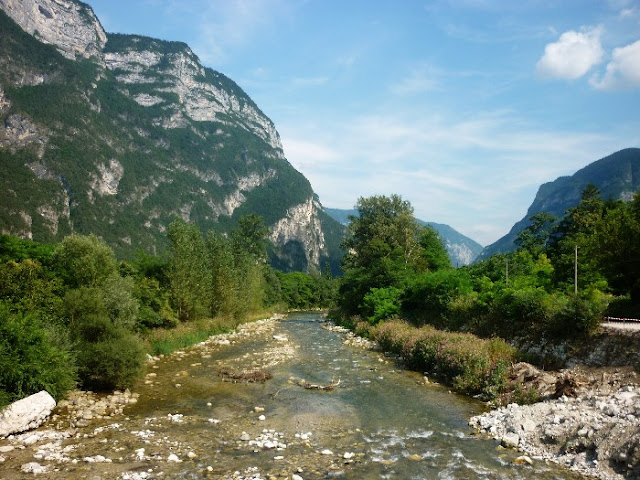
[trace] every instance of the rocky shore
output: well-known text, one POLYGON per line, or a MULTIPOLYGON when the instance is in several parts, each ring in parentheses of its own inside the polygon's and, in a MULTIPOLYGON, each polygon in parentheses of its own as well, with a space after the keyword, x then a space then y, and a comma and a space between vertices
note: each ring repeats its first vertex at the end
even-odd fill
POLYGON ((640 379, 632 368, 588 368, 579 366, 559 372, 540 372, 530 366, 523 382, 524 388, 528 385, 547 393, 545 400, 529 405, 511 404, 472 418, 469 424, 480 432, 499 440, 504 447, 518 449, 527 455, 520 458, 525 462, 551 461, 561 464, 586 476, 608 480, 618 480, 626 478, 640 478, 640 379), (551 398, 558 393, 563 393, 557 398, 551 398))

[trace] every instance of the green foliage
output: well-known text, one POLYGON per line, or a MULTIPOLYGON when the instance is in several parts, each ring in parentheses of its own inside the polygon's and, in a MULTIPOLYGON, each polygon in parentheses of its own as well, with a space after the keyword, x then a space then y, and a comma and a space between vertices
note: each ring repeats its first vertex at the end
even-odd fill
POLYGON ((432 227, 428 226, 424 226, 418 233, 418 242, 421 248, 420 253, 420 257, 418 260, 418 269, 421 271, 435 271, 443 269, 451 268, 451 262, 441 238, 436 230, 432 227))
POLYGON ((56 249, 54 255, 54 262, 66 284, 70 288, 98 286, 108 278, 117 274, 118 266, 113 250, 95 235, 85 236, 74 234, 65 238, 56 249))
POLYGON ((366 316, 367 320, 374 326, 381 321, 392 318, 400 312, 401 306, 401 298, 403 290, 393 287, 388 287, 384 288, 372 288, 365 296, 363 300, 363 312, 366 316))
POLYGON ((207 289, 211 283, 209 279, 210 272, 207 268, 207 258, 205 244, 198 227, 181 219, 176 219, 169 227, 168 231, 172 253, 168 273, 173 301, 178 313, 178 317, 181 321, 192 320, 204 315, 207 311, 206 306, 207 289))
POLYGON ((138 305, 133 303, 131 291, 123 290, 128 286, 132 287, 132 283, 127 281, 118 281, 114 280, 106 281, 103 287, 82 287, 68 291, 64 299, 70 330, 76 346, 80 380, 83 386, 93 389, 106 390, 129 387, 141 373, 144 363, 144 349, 139 339, 132 332, 138 305), (123 302, 122 309, 114 305, 115 299, 123 302))
POLYGON ((469 334, 443 332, 428 326, 417 328, 403 322, 391 321, 382 323, 371 332, 372 338, 378 341, 385 350, 401 355, 412 368, 440 378, 450 384, 459 392, 469 394, 481 394, 487 399, 496 398, 508 385, 507 370, 515 358, 515 350, 501 339, 484 340, 469 334))
POLYGON ((46 390, 55 398, 59 400, 71 389, 75 386, 76 371, 75 360, 65 339, 63 334, 52 326, 48 326, 42 323, 37 314, 12 311, 11 306, 6 302, 0 302, 0 402, 14 401, 42 390, 46 390))
POLYGON ((418 324, 428 323, 442 327, 447 327, 449 306, 457 298, 471 292, 471 282, 465 270, 459 270, 447 269, 415 276, 408 284, 404 295, 403 306, 403 311, 418 324))
POLYGON ((357 314, 366 294, 373 288, 402 288, 407 281, 418 272, 450 266, 444 248, 434 231, 426 227, 420 227, 413 215, 413 209, 409 203, 395 194, 390 197, 378 196, 359 199, 357 205, 358 215, 350 217, 351 222, 347 228, 347 236, 342 245, 346 253, 343 259, 343 268, 345 273, 340 289, 340 306, 348 314, 357 314))

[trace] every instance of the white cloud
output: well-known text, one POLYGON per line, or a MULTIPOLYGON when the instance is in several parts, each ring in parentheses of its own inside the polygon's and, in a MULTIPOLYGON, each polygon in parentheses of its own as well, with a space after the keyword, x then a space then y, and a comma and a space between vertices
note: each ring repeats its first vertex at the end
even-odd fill
POLYGON ((190 16, 195 23, 193 27, 199 34, 199 38, 193 46, 194 50, 205 64, 215 67, 227 61, 230 50, 235 47, 248 45, 251 40, 265 34, 274 28, 275 20, 286 13, 288 7, 280 0, 196 0, 198 12, 190 16))
POLYGON ((406 77, 390 87, 391 92, 398 95, 408 95, 420 93, 431 90, 437 89, 439 83, 438 79, 441 74, 438 70, 431 66, 427 65, 420 65, 412 69, 406 77))
POLYGON ((309 180, 323 203, 330 207, 351 208, 360 196, 398 193, 411 202, 419 219, 449 224, 483 244, 489 244, 508 231, 512 224, 523 217, 540 184, 574 172, 585 165, 622 147, 637 143, 636 130, 630 129, 634 141, 621 142, 606 134, 547 130, 537 128, 508 110, 478 113, 473 119, 435 115, 401 115, 386 113, 363 115, 315 124, 278 124, 286 156, 309 180))
POLYGON ((603 76, 600 80, 594 77, 591 82, 596 88, 605 90, 635 88, 640 88, 640 40, 623 47, 614 48, 611 60, 608 64, 605 72, 603 76))
POLYGON ((564 79, 571 80, 579 78, 586 74, 590 69, 602 61, 604 54, 600 40, 602 29, 598 27, 578 32, 571 30, 562 34, 557 42, 546 45, 544 54, 536 65, 538 73, 543 77, 564 79))

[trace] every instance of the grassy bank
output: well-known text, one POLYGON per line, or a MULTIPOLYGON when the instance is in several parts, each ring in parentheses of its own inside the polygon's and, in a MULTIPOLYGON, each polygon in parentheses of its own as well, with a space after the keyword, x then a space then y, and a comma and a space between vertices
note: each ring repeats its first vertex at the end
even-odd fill
POLYGON ((409 368, 433 377, 452 387, 457 392, 469 395, 478 395, 487 400, 495 399, 508 388, 508 371, 510 366, 516 359, 516 350, 501 339, 482 339, 471 334, 442 331, 429 326, 415 327, 405 322, 398 320, 389 321, 373 326, 367 322, 347 321, 343 319, 340 323, 352 329, 358 334, 377 341, 385 351, 399 355, 403 358, 409 368))
POLYGON ((168 355, 178 350, 183 349, 203 341, 207 340, 210 336, 229 332, 237 328, 239 324, 270 317, 275 312, 269 311, 261 311, 250 315, 241 321, 235 318, 229 317, 219 317, 200 319, 190 322, 181 323, 175 327, 170 329, 162 328, 151 330, 144 334, 143 338, 147 346, 148 352, 152 355, 168 355))

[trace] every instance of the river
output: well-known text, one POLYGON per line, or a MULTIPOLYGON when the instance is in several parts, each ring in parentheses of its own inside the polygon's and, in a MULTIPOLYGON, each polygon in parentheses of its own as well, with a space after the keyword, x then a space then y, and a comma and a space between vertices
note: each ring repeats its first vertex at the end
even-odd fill
MULTIPOLYGON (((305 479, 343 478, 348 479, 578 479, 576 474, 538 460, 532 466, 513 463, 519 453, 500 448, 495 441, 476 437, 467 425, 468 419, 486 409, 484 403, 448 392, 446 388, 433 383, 425 384, 422 375, 407 371, 382 353, 345 344, 346 334, 327 330, 319 313, 295 313, 282 320, 258 323, 237 335, 222 337, 151 364, 147 377, 134 389, 140 394, 138 403, 127 407, 122 417, 107 417, 73 429, 73 435, 59 442, 58 449, 66 459, 47 464, 46 478, 125 478, 305 479), (230 381, 221 372, 230 374, 245 371, 268 372, 273 377, 263 382, 230 381), (305 383, 320 386, 336 385, 331 391, 303 388, 305 383)), ((38 446, 26 448, 0 466, 1 478, 30 478, 34 475, 20 473, 20 464, 29 461, 38 446)), ((64 428, 63 415, 42 429, 64 428)))

